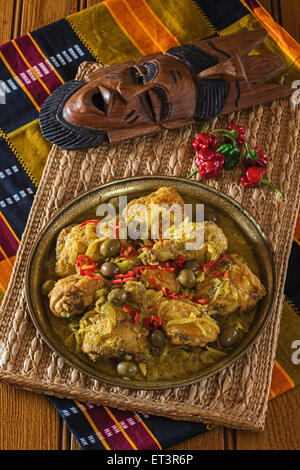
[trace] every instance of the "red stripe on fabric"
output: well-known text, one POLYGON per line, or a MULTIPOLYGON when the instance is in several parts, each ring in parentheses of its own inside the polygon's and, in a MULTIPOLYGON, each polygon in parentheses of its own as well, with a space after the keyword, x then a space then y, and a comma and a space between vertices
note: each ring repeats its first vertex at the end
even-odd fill
MULTIPOLYGON (((19 246, 19 245, 16 239, 7 226, 4 222, 2 218, 0 218, 0 244, 3 249, 8 257, 11 257, 15 255, 19 246)), ((1 259, 3 259, 2 256, 1 259)))
POLYGON ((101 439, 101 435, 103 436, 109 446, 113 450, 132 450, 132 447, 120 430, 118 428, 116 424, 101 405, 92 405, 85 403, 83 406, 85 407, 86 411, 92 420, 99 431, 100 434, 99 438, 101 439))
POLYGON ((15 40, 20 49, 30 64, 35 70, 43 82, 49 89, 51 92, 58 88, 62 83, 54 72, 50 65, 48 64, 27 35, 16 38, 15 40))
POLYGON ((151 435, 139 420, 135 414, 131 412, 124 411, 113 409, 112 411, 117 420, 118 420, 126 433, 134 443, 138 449, 149 450, 156 450, 160 448, 155 441, 151 435))
POLYGON ((255 1, 257 0, 245 0, 246 2, 253 11, 254 9, 259 7, 260 5, 255 1))
POLYGON ((27 64, 23 60, 14 46, 11 42, 9 42, 0 46, 0 50, 2 53, 5 59, 18 78, 19 78, 38 105, 41 106, 45 100, 49 95, 33 74, 28 68, 27 64))

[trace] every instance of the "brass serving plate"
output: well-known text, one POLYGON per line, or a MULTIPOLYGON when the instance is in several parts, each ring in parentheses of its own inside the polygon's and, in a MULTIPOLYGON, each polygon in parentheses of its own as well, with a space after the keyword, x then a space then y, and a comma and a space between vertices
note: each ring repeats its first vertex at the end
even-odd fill
POLYGON ((267 238, 253 217, 231 198, 212 188, 187 179, 167 176, 146 176, 125 179, 105 184, 80 196, 58 211, 40 233, 29 257, 26 273, 26 293, 28 306, 33 322, 47 344, 70 365, 84 373, 104 383, 134 389, 142 389, 155 390, 179 387, 197 382, 217 373, 231 364, 244 354, 257 339, 266 325, 273 307, 277 285, 277 273, 276 264, 273 252, 267 238), (182 378, 171 381, 150 382, 137 380, 126 381, 120 377, 112 377, 96 370, 92 361, 87 358, 80 357, 69 350, 53 331, 48 315, 44 308, 40 291, 41 275, 48 251, 60 230, 66 226, 76 221, 85 219, 85 214, 100 203, 116 196, 125 195, 137 197, 154 191, 163 186, 172 186, 184 197, 206 204, 233 219, 252 248, 259 265, 262 280, 268 293, 259 304, 255 318, 247 334, 235 349, 224 358, 212 365, 187 378, 182 378))

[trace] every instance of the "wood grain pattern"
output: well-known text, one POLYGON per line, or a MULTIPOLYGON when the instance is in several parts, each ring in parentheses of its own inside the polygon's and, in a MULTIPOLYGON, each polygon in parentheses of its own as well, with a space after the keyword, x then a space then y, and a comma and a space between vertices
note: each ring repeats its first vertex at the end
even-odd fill
MULTIPOLYGON (((39 449, 44 450, 67 449, 78 450, 79 446, 69 432, 56 411, 44 396, 0 384, 0 450, 17 449, 39 449)), ((227 449, 231 448, 244 449, 299 449, 300 442, 299 427, 300 387, 270 401, 265 431, 261 433, 252 433, 241 431, 234 431, 218 427, 208 433, 193 438, 172 448, 177 450, 190 449, 227 449)), ((99 0, 0 0, 0 11, 5 12, 0 15, 0 42, 5 42, 18 35, 49 23, 76 11, 97 4, 99 0)), ((282 25, 300 42, 300 14, 298 0, 260 0, 265 8, 269 10, 277 21, 282 20, 282 25)))

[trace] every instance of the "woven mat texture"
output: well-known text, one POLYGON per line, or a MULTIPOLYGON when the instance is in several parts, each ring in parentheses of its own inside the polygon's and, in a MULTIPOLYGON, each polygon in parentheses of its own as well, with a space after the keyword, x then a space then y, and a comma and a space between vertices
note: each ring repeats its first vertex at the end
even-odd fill
MULTIPOLYGON (((249 430, 263 430, 282 308, 284 283, 299 203, 299 186, 300 160, 297 153, 300 146, 300 109, 294 109, 289 98, 213 120, 209 129, 222 128, 228 121, 246 126, 252 144, 263 147, 270 156, 267 177, 273 184, 281 189, 285 196, 284 201, 269 188, 244 189, 240 184, 241 167, 221 174, 217 181, 206 182, 232 197, 252 214, 267 234, 275 252, 279 269, 279 290, 270 322, 256 343, 232 365, 221 372, 197 384, 171 390, 155 391, 136 391, 109 386, 85 375, 68 365, 44 343, 32 322, 26 306, 24 283, 26 264, 30 250, 40 230, 55 212, 79 194, 109 181, 137 175, 165 175, 186 176, 194 169, 193 134, 201 129, 200 125, 190 126, 173 131, 164 131, 155 136, 147 136, 116 145, 105 144, 98 148, 85 151, 63 151, 54 146, 51 150, 25 230, 9 286, 0 312, 0 380, 18 386, 50 395, 71 398, 90 403, 101 403, 112 407, 165 416, 172 418, 219 424, 249 430)), ((85 63, 80 66, 77 79, 82 79, 85 72, 97 69, 97 64, 85 63)))

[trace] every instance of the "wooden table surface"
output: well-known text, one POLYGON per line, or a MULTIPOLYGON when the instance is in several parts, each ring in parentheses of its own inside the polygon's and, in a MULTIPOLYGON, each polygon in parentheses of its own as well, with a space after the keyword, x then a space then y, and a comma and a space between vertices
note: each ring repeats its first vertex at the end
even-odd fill
MULTIPOLYGON (((5 385, 0 385, 0 450, 78 450, 79 446, 70 434, 61 418, 46 397, 5 385)), ((197 449, 208 450, 238 449, 242 450, 281 449, 300 449, 299 415, 300 403, 300 386, 272 400, 269 405, 265 429, 263 433, 255 433, 231 430, 220 426, 209 432, 190 439, 172 448, 179 450, 197 449)), ((0 0, 0 44, 13 38, 100 2, 98 0, 0 0)), ((276 20, 281 24, 300 42, 300 17, 299 0, 265 0, 261 2, 272 14, 276 20)))

